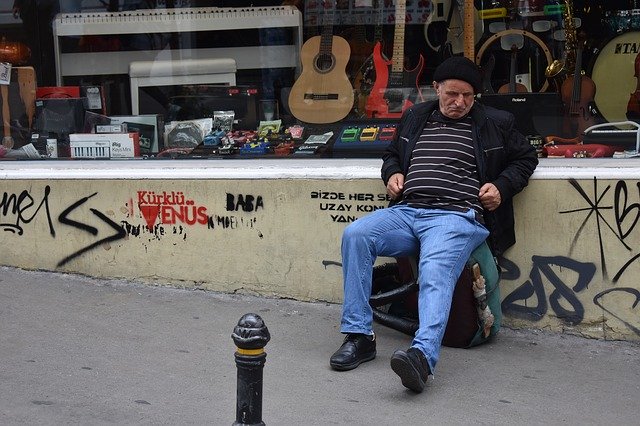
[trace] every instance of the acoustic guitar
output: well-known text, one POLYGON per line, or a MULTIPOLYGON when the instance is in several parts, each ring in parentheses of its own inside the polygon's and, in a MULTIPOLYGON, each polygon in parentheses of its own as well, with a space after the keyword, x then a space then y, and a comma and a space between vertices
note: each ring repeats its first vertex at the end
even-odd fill
POLYGON ((373 56, 376 79, 366 102, 365 111, 368 118, 399 118, 406 109, 413 105, 414 95, 423 100, 419 87, 419 79, 422 73, 425 59, 420 54, 418 63, 414 69, 406 70, 404 66, 404 44, 406 9, 406 0, 397 0, 395 10, 395 22, 393 51, 391 60, 387 60, 383 57, 381 43, 377 42, 374 48, 373 56))
POLYGON ((288 97, 289 108, 294 117, 303 122, 309 123, 322 124, 337 122, 347 116, 354 104, 354 95, 353 88, 346 72, 346 67, 350 57, 350 46, 344 38, 333 35, 333 3, 326 0, 322 35, 309 38, 302 46, 301 53, 302 72, 295 82, 288 97))

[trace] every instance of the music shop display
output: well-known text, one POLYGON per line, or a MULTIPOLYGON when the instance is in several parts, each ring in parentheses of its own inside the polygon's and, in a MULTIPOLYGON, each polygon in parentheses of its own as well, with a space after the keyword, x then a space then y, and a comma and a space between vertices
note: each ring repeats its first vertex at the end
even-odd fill
MULTIPOLYGON (((275 1, 260 7, 195 7, 113 11, 91 10, 57 16, 53 23, 56 76, 61 94, 69 88, 98 87, 104 99, 103 111, 90 110, 82 93, 66 101, 34 98, 33 120, 21 125, 20 134, 11 128, 15 149, 34 141, 40 154, 56 140, 59 157, 70 154, 70 133, 86 134, 73 137, 74 147, 91 143, 90 133, 106 133, 95 140, 126 138, 108 134, 136 134, 131 152, 148 158, 285 156, 291 156, 378 157, 391 141, 402 113, 412 105, 436 98, 432 83, 434 69, 449 56, 465 56, 477 63, 482 73, 482 90, 475 101, 514 112, 517 128, 538 148, 545 143, 549 148, 538 153, 569 152, 575 157, 610 156, 612 149, 596 149, 596 144, 623 150, 632 157, 640 119, 640 0, 552 0, 309 0, 296 3, 275 1), (199 58, 229 57, 237 60, 236 86, 204 85, 150 86, 141 92, 139 121, 128 108, 128 65, 135 60, 199 58)), ((2 59, 17 68, 25 65, 25 55, 16 60, 16 50, 4 49, 2 59)), ((19 53, 29 49, 19 39, 2 45, 22 47, 19 53)), ((3 114, 6 135, 14 123, 8 121, 3 114)), ((85 151, 72 152, 81 159, 85 151)))

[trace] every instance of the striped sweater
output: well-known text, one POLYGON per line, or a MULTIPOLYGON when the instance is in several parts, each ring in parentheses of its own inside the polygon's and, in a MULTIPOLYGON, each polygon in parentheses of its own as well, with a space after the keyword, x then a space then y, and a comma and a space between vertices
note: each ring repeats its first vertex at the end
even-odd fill
POLYGON ((411 161, 404 185, 404 201, 409 205, 421 208, 435 208, 462 211, 473 209, 481 216, 483 210, 478 198, 479 188, 479 179, 477 171, 471 132, 471 118, 467 117, 457 120, 447 119, 436 110, 427 123, 413 151, 411 161))

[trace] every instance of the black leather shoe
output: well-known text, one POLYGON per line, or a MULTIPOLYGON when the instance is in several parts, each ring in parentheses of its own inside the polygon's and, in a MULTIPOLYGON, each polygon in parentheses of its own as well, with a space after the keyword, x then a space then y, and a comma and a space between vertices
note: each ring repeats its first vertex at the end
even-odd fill
POLYGON ((341 371, 351 370, 356 368, 363 362, 369 361, 374 359, 376 355, 376 347, 375 336, 370 336, 362 334, 347 334, 342 345, 330 358, 330 364, 333 369, 341 371))
POLYGON ((406 352, 401 350, 395 351, 391 358, 390 362, 392 370, 400 377, 403 385, 409 389, 419 393, 423 391, 428 377, 430 373, 430 369, 425 356, 419 349, 411 347, 406 352))

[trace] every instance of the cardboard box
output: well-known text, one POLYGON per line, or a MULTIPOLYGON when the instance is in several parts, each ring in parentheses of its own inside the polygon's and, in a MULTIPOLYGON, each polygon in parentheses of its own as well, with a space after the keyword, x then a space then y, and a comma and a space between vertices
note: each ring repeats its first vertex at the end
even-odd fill
POLYGON ((74 133, 82 132, 84 128, 84 122, 85 110, 82 98, 46 98, 35 100, 35 112, 34 132, 59 138, 63 135, 74 133))
POLYGON ((132 158, 140 156, 139 134, 135 133, 121 133, 99 134, 94 133, 88 134, 82 133, 70 134, 70 154, 71 158, 132 158))
POLYGON ((80 98, 80 86, 48 86, 46 87, 38 87, 36 90, 36 96, 38 99, 53 98, 80 98))
POLYGON ((58 143, 56 138, 50 138, 45 135, 41 135, 34 133, 32 135, 31 142, 34 147, 42 158, 58 158, 58 143))
POLYGON ((103 87, 98 86, 52 86, 48 87, 38 87, 36 90, 36 95, 37 99, 50 99, 54 98, 58 99, 62 98, 67 99, 75 99, 82 98, 85 110, 101 114, 106 114, 106 110, 103 87))
POLYGON ((155 154, 163 149, 163 145, 164 125, 163 116, 158 114, 144 114, 133 116, 110 116, 110 124, 114 125, 118 125, 122 124, 127 126, 127 132, 138 132, 140 135, 140 142, 141 154, 155 154))

